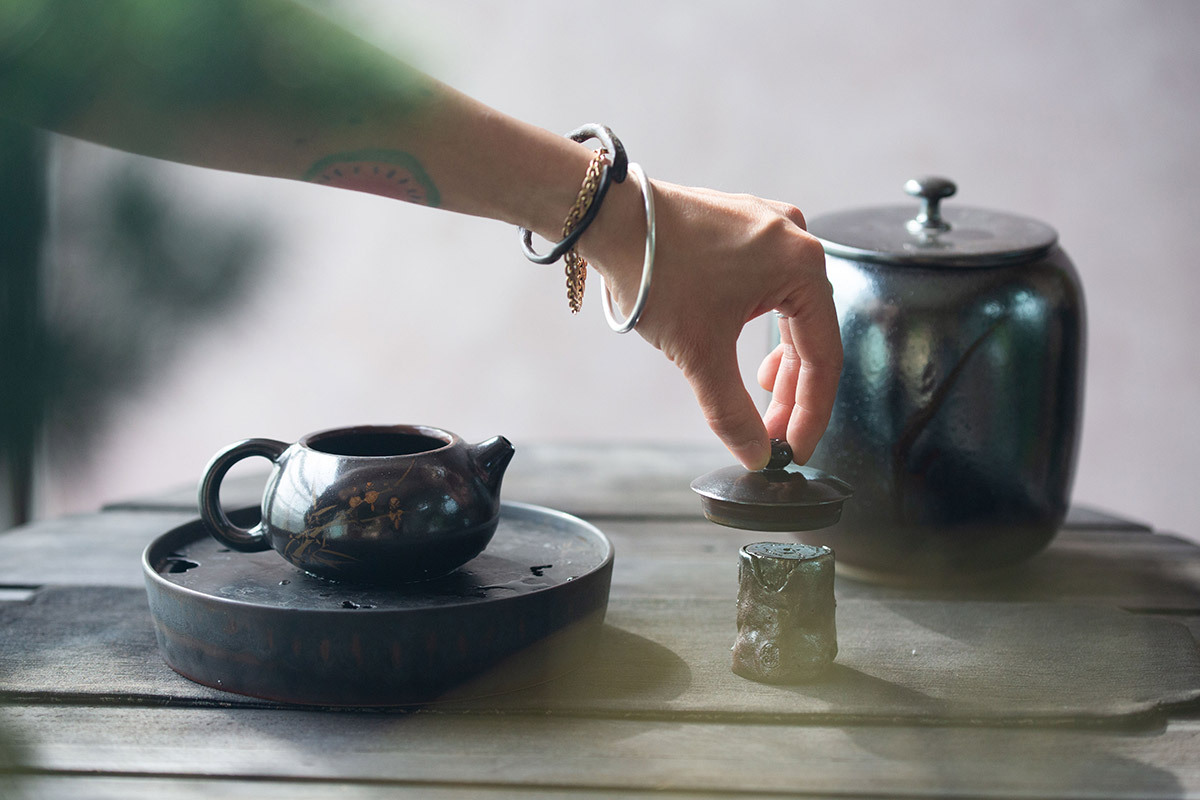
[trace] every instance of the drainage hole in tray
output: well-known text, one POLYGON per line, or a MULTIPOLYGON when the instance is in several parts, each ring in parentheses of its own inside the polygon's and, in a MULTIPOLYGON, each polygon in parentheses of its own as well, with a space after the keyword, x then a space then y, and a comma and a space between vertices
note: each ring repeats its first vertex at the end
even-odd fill
POLYGON ((183 573, 200 566, 199 563, 177 555, 171 555, 164 559, 162 571, 171 574, 176 574, 183 573))

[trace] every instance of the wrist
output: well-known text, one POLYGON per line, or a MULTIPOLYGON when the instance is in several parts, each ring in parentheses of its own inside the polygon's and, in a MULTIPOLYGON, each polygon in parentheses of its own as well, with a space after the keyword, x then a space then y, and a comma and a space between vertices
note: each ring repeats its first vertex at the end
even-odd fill
POLYGON ((603 309, 610 326, 620 334, 633 329, 645 306, 653 273, 654 250, 653 189, 639 166, 629 162, 622 144, 605 126, 592 124, 580 127, 565 137, 554 137, 558 145, 553 149, 541 144, 544 153, 562 152, 556 167, 549 157, 538 163, 544 168, 525 180, 528 189, 521 223, 524 253, 529 260, 546 265, 565 256, 569 306, 574 313, 580 309, 587 265, 592 264, 604 279, 603 309), (570 185, 558 177, 567 165, 586 152, 588 163, 581 176, 577 162, 569 167, 574 176, 570 185), (531 231, 554 244, 543 251, 532 247, 531 231), (581 145, 562 149, 563 143, 586 142, 594 139, 602 142, 599 150, 581 145), (564 184, 576 187, 574 201, 568 205, 562 201, 564 184), (623 321, 613 308, 613 301, 622 308, 633 307, 623 321), (538 191, 541 186, 552 187, 550 192, 538 191))
POLYGON ((509 154, 516 169, 503 202, 507 206, 495 216, 519 227, 525 228, 550 242, 562 239, 564 223, 580 192, 580 188, 593 156, 592 148, 541 128, 531 128, 528 135, 520 138, 521 146, 509 154))
POLYGON ((604 278, 619 306, 625 308, 632 303, 640 278, 645 250, 646 220, 641 188, 635 178, 629 177, 624 182, 612 184, 593 222, 580 239, 579 251, 604 278))

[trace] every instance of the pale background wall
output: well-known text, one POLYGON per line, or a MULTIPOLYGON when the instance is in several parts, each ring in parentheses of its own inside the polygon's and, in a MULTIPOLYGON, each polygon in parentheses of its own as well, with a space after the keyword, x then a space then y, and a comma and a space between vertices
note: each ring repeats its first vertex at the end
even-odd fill
MULTIPOLYGON (((1194 309, 1199 281, 1200 158, 1196 145, 1200 121, 1200 2, 995 2, 668 2, 616 0, 597 5, 531 0, 356 1, 330 7, 359 32, 495 107, 558 132, 592 120, 610 124, 652 177, 789 200, 811 216, 845 207, 904 201, 900 186, 911 176, 933 171, 958 181, 960 202, 1033 215, 1054 225, 1083 277, 1089 307, 1090 351, 1083 444, 1075 498, 1200 539, 1199 434, 1194 423, 1200 395, 1194 309)), ((246 435, 292 439, 307 431, 362 421, 417 421, 443 425, 473 440, 502 432, 519 443, 564 440, 711 440, 685 383, 669 363, 635 337, 609 333, 592 289, 580 319, 567 314, 558 267, 536 267, 521 259, 514 230, 493 223, 310 186, 156 165, 162 184, 209 215, 262 216, 277 242, 267 278, 253 296, 193 342, 110 421, 92 458, 52 452, 37 503, 41 515, 92 509, 104 502, 194 481, 212 451, 246 435)), ((85 181, 129 157, 73 143, 59 150, 58 180, 85 181)), ((743 335, 744 368, 750 377, 767 337, 761 321, 743 335)))

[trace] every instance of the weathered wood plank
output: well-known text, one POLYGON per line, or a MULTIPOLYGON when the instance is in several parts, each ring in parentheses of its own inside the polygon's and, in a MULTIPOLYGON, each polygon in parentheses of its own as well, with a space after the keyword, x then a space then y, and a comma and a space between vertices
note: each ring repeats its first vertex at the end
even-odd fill
MULTIPOLYGON (((822 678, 797 686, 769 686, 735 676, 729 666, 735 626, 732 602, 695 599, 632 598, 613 600, 606 627, 582 649, 561 644, 524 653, 454 692, 428 710, 493 714, 497 712, 708 720, 789 720, 796 723, 943 720, 965 724, 1116 725, 1200 697, 1200 655, 1189 631, 1178 622, 1096 607, 1047 604, 846 600, 838 608, 839 653, 836 664, 822 678), (550 659, 582 666, 550 681, 543 668, 550 659), (530 685, 530 674, 546 682, 518 691, 511 687, 530 685)), ((142 593, 132 589, 83 587, 44 591, 27 603, 0 605, 0 694, 17 701, 263 706, 269 704, 196 685, 172 673, 160 659, 142 593)))
MULTIPOLYGON (((841 597, 1008 601, 1057 601, 1095 603, 1137 610, 1200 610, 1200 548, 1191 542, 1166 536, 1124 531, 1063 530, 1043 553, 1006 573, 965 578, 952 584, 882 585, 858 581, 839 573, 836 593, 841 597)), ((653 524, 611 519, 600 524, 617 549, 612 588, 615 595, 642 596, 736 598, 737 550, 746 543, 787 536, 732 530, 705 522, 659 521, 653 524)), ((837 552, 836 537, 825 542, 837 552)))
POLYGON ((1069 509, 1063 524, 1064 528, 1084 530, 1114 530, 1152 532, 1152 526, 1144 522, 1134 520, 1100 509, 1086 506, 1072 505, 1069 509))
POLYGON ((0 725, 25 746, 24 768, 41 772, 110 775, 221 777, 270 781, 298 780, 456 787, 469 794, 475 786, 503 789, 578 787, 595 791, 770 792, 811 796, 970 797, 1178 798, 1200 796, 1200 725, 1193 721, 1170 722, 1164 729, 1130 732, 879 726, 845 727, 713 724, 701 722, 672 725, 639 720, 435 715, 406 716, 243 709, 143 709, 16 706, 0 711, 0 725))
POLYGON ((35 523, 0 533, 0 586, 34 586, 46 584, 89 584, 131 586, 142 586, 141 557, 146 546, 157 536, 194 518, 194 514, 178 511, 118 511, 66 517, 35 523))
POLYGON ((604 648, 585 667, 556 681, 506 695, 438 706, 537 713, 610 714, 624 718, 786 720, 800 724, 836 720, 851 723, 891 720, 924 723, 935 720, 965 724, 1117 724, 1160 707, 1195 702, 1200 696, 1200 655, 1188 629, 1174 620, 1145 618, 1109 609, 1058 604, 956 603, 849 600, 838 604, 838 660, 824 676, 800 685, 774 686, 747 680, 732 673, 730 650, 735 628, 731 602, 638 599, 615 603, 604 648))
MULTIPOLYGON (((700 502, 689 486, 695 477, 733 462, 728 453, 718 445, 637 443, 615 444, 536 444, 525 446, 518 444, 517 453, 507 471, 502 489, 505 499, 543 505, 594 520, 641 518, 648 519, 703 519, 700 502)), ((157 509, 194 511, 197 506, 195 485, 186 485, 165 493, 114 502, 108 510, 157 509)), ((1097 509, 1085 507, 1070 508, 1064 527, 1097 530, 1150 531, 1149 526, 1097 509)), ((265 467, 256 473, 248 469, 243 477, 229 479, 223 487, 223 499, 231 508, 259 504, 268 471, 265 467)))
MULTIPOLYGON (((510 788, 473 785, 427 785, 396 781, 373 783, 352 783, 338 781, 196 778, 186 777, 172 778, 129 776, 57 775, 31 774, 0 778, 0 796, 8 800, 193 800, 330 800, 397 800, 461 800, 465 797, 487 800, 549 800, 568 796, 576 800, 610 800, 613 794, 607 790, 528 786, 510 788)), ((713 800, 709 791, 665 792, 649 788, 643 791, 621 790, 620 797, 625 800, 713 800)), ((780 797, 778 793, 739 793, 738 800, 767 800, 780 797)), ((822 800, 821 796, 805 795, 810 800, 822 800)), ((838 794, 839 800, 846 800, 847 795, 838 794)), ((826 800, 833 800, 834 795, 825 795, 826 800)))
MULTIPOLYGON (((1006 575, 961 582, 952 586, 887 587, 838 578, 839 597, 1092 602, 1146 610, 1200 610, 1200 546, 1168 536, 1125 531, 1063 530, 1044 553, 1006 575)), ((116 510, 37 523, 0 534, 0 587, 52 584, 143 586, 140 561, 145 546, 158 535, 194 518, 186 511, 116 510)), ((610 520, 598 521, 617 549, 612 588, 615 595, 735 598, 737 551, 745 543, 780 536, 725 528, 702 520, 610 520)), ((836 539, 828 542, 836 550, 836 539)))

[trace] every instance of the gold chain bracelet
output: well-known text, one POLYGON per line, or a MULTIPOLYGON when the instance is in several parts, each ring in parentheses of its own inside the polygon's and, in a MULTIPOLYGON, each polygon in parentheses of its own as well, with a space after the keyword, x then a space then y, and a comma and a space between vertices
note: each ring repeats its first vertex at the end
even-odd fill
MULTIPOLYGON (((578 196, 563 225, 562 236, 567 237, 575 228, 584 216, 595 199, 601 180, 601 171, 606 162, 608 151, 602 148, 596 150, 590 163, 578 196)), ((578 252, 576 247, 572 247, 565 253, 565 269, 568 303, 572 313, 578 313, 582 307, 587 267, 587 262, 578 252)))

